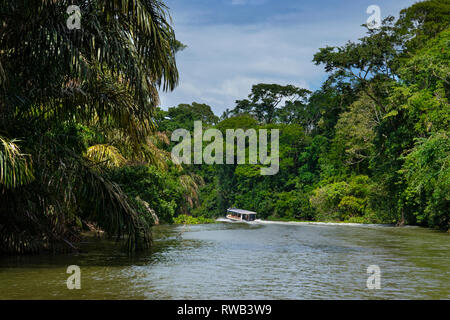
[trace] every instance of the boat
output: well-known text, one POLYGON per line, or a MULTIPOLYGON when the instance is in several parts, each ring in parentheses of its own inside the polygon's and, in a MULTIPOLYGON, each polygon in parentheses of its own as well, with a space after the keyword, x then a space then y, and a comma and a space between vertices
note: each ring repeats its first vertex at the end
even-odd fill
POLYGON ((256 219, 256 212, 240 209, 234 208, 230 208, 226 210, 228 214, 226 215, 227 219, 232 220, 230 221, 244 222, 248 222, 255 221, 256 219))

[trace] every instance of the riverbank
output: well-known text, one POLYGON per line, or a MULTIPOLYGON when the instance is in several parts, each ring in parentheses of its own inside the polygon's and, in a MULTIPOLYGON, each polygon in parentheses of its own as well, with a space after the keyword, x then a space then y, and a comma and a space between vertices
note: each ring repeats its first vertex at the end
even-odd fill
MULTIPOLYGON (((293 221, 271 220, 262 220, 258 219, 251 222, 246 222, 244 223, 257 224, 262 224, 293 225, 317 225, 340 226, 359 226, 380 227, 395 227, 395 224, 378 224, 360 223, 342 222, 308 221, 293 221)), ((215 222, 224 222, 239 223, 241 222, 231 221, 225 218, 218 218, 215 222)), ((407 226, 410 227, 418 227, 416 226, 407 226)))
POLYGON ((206 218, 202 216, 196 217, 195 217, 188 215, 179 215, 173 219, 174 223, 175 224, 179 224, 183 225, 185 224, 190 225, 205 224, 209 224, 216 223, 216 219, 206 218))
MULTIPOLYGON (((268 217, 267 220, 256 219, 258 220, 246 223, 259 224, 269 224, 292 225, 316 225, 339 226, 356 226, 379 227, 396 227, 396 224, 380 223, 359 222, 347 221, 305 221, 293 219, 286 219, 280 218, 268 217)), ((202 217, 196 217, 185 215, 180 215, 174 219, 174 225, 190 225, 213 224, 223 222, 235 222, 228 219, 224 217, 220 217, 215 219, 202 217)), ((410 228, 414 227, 419 228, 423 228, 432 230, 436 230, 436 229, 424 227, 416 225, 404 225, 401 227, 406 227, 410 228)))
POLYGON ((367 220, 363 217, 355 217, 348 220, 341 221, 335 220, 316 220, 312 221, 295 219, 296 218, 283 218, 270 216, 264 221, 269 222, 295 223, 302 224, 315 224, 344 225, 354 225, 352 226, 361 225, 378 225, 391 226, 395 226, 394 222, 390 224, 388 223, 379 223, 367 220))
POLYGON ((263 224, 270 224, 293 225, 318 225, 341 226, 367 226, 388 227, 395 227, 395 224, 382 224, 364 223, 344 222, 340 222, 318 221, 297 221, 265 220, 258 220, 255 222, 263 224))
MULTIPOLYGON (((270 216, 266 220, 262 220, 258 219, 257 222, 264 223, 276 223, 307 224, 320 224, 339 225, 343 224, 348 225, 379 225, 394 226, 394 224, 379 224, 366 222, 361 220, 361 222, 351 221, 307 221, 294 219, 282 218, 277 218, 270 216)), ((188 215, 179 215, 173 219, 173 224, 183 224, 193 225, 200 224, 210 224, 220 222, 228 222, 229 220, 224 217, 214 218, 207 218, 202 216, 196 217, 188 215)))
MULTIPOLYGON (((337 221, 306 221, 291 219, 276 219, 270 216, 267 220, 263 220, 259 219, 251 222, 246 222, 248 223, 271 224, 294 225, 335 225, 356 226, 377 226, 392 227, 396 226, 393 224, 371 223, 363 222, 337 221)), ((224 217, 220 217, 215 220, 217 222, 235 222, 228 219, 224 217)))

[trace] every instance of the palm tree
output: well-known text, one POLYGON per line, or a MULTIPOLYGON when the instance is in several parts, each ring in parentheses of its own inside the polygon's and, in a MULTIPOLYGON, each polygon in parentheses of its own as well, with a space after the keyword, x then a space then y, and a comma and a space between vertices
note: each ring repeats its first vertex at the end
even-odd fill
POLYGON ((166 6, 160 0, 15 0, 0 0, 0 248, 0 253, 29 253, 44 250, 74 250, 83 224, 88 221, 94 222, 106 232, 119 238, 126 237, 129 251, 147 247, 151 240, 148 226, 119 187, 103 175, 104 166, 96 161, 107 154, 116 156, 110 160, 124 161, 116 150, 107 143, 88 149, 83 138, 83 128, 95 127, 99 130, 113 130, 138 150, 155 129, 151 120, 158 97, 158 89, 171 90, 177 85, 178 75, 174 52, 181 46, 176 40, 166 6), (67 6, 77 4, 81 12, 81 29, 68 29, 66 23, 69 16, 66 12, 67 6))

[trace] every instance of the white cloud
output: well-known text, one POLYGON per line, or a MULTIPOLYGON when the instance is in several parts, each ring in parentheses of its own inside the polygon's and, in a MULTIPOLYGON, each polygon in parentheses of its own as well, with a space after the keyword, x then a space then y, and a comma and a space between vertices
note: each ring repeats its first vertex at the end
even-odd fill
MULTIPOLYGON (((344 8, 338 8, 339 15, 333 11, 333 7, 327 7, 317 11, 295 11, 274 15, 259 23, 245 24, 202 24, 194 22, 196 18, 208 15, 204 11, 188 12, 180 12, 181 19, 175 19, 175 29, 179 40, 189 47, 178 54, 177 59, 180 75, 180 85, 172 93, 161 93, 162 108, 165 108, 183 103, 190 103, 194 101, 211 105, 215 113, 219 115, 227 108, 233 108, 235 100, 246 98, 253 84, 264 83, 292 84, 309 89, 316 89, 325 76, 323 68, 312 63, 313 56, 319 48, 328 45, 342 45, 348 40, 355 40, 364 34, 364 29, 360 25, 366 21, 365 8, 363 3, 360 15, 346 14, 344 8)), ((261 3, 261 0, 234 0, 228 4, 252 4, 261 3)), ((389 13, 382 7, 384 17, 389 13)))
POLYGON ((183 52, 179 53, 177 61, 180 73, 180 85, 174 92, 162 94, 162 104, 165 108, 182 102, 189 103, 193 101, 210 103, 216 113, 220 114, 227 108, 234 107, 234 100, 246 98, 250 91, 252 85, 263 82, 292 84, 304 87, 311 87, 308 83, 312 80, 321 78, 323 73, 322 68, 315 65, 311 62, 314 54, 319 46, 316 39, 328 38, 329 31, 306 26, 294 29, 287 29, 280 27, 274 27, 270 28, 266 25, 239 26, 227 25, 216 25, 207 27, 198 26, 185 28, 177 35, 181 42, 188 44, 188 48, 183 52), (302 38, 301 34, 310 35, 302 38))

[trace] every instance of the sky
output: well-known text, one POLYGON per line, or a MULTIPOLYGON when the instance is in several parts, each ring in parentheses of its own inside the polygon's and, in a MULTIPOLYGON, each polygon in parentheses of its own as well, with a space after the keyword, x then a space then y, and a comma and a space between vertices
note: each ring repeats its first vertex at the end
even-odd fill
POLYGON ((166 109, 179 104, 196 102, 210 105, 215 114, 220 116, 226 108, 234 108, 235 100, 247 98, 253 84, 264 83, 289 84, 315 91, 327 77, 322 66, 317 66, 312 62, 313 56, 321 47, 344 45, 348 40, 355 41, 366 33, 361 25, 365 23, 371 14, 366 12, 369 5, 379 5, 382 18, 392 15, 397 17, 400 10, 414 4, 417 0, 163 0, 169 9, 177 39, 188 47, 177 54, 177 64, 180 76, 179 85, 173 92, 160 92, 161 108, 166 109))

